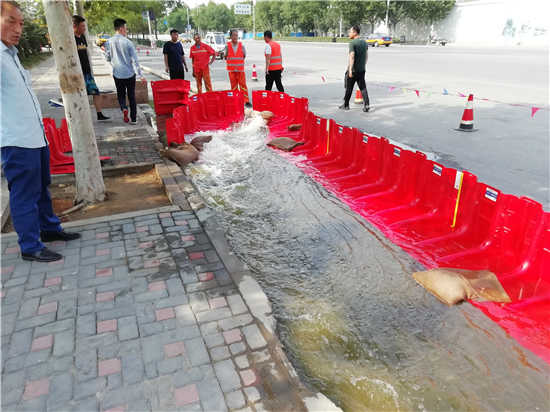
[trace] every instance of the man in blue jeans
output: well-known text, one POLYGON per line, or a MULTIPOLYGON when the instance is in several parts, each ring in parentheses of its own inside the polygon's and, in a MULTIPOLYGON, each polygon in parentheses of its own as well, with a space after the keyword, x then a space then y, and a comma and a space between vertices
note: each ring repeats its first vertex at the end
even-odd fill
POLYGON ((123 115, 124 122, 132 124, 137 124, 137 108, 135 95, 136 73, 140 77, 141 81, 146 81, 142 75, 135 48, 132 42, 126 37, 127 33, 126 20, 118 18, 114 20, 114 27, 116 34, 107 41, 105 45, 106 59, 113 66, 113 76, 117 92, 118 99, 123 115), (126 93, 130 104, 130 120, 128 117, 128 109, 126 103, 126 93))
POLYGON ((39 103, 31 87, 30 74, 21 66, 15 46, 19 43, 23 28, 23 15, 17 3, 12 1, 1 1, 1 40, 0 44, 1 80, 1 113, 0 136, 2 168, 8 183, 10 194, 10 210, 14 227, 18 235, 22 258, 29 261, 48 262, 62 259, 61 255, 45 247, 42 242, 61 240, 67 241, 79 238, 81 234, 64 232, 57 217, 54 213, 48 187, 50 183, 49 152, 42 121, 42 116, 39 103))

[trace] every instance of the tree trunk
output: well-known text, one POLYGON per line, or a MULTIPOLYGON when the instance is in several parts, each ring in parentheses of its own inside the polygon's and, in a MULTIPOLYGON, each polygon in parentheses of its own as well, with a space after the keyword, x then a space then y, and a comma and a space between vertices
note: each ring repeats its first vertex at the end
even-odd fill
POLYGON ((58 74, 65 112, 72 144, 75 163, 76 185, 76 202, 84 201, 90 203, 103 201, 105 197, 105 190, 97 146, 91 116, 90 107, 73 33, 70 9, 67 1, 43 0, 44 9, 58 74))

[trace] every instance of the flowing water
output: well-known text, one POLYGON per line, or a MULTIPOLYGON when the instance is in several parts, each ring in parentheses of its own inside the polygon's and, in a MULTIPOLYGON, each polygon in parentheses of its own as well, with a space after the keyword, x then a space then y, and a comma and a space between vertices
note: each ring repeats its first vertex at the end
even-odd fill
POLYGON ((265 146, 266 131, 261 119, 253 118, 232 131, 215 133, 213 141, 206 145, 200 161, 187 169, 197 187, 224 227, 231 247, 254 273, 273 305, 278 324, 278 333, 288 355, 305 383, 324 393, 346 411, 381 410, 549 410, 549 368, 544 362, 524 349, 475 308, 467 304, 451 308, 444 306, 415 283, 410 274, 421 267, 388 241, 367 223, 286 159, 265 146))

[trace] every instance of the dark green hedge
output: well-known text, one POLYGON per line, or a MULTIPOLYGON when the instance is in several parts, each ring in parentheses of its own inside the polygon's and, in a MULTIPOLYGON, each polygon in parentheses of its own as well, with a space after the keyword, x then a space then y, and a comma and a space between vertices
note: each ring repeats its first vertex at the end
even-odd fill
POLYGON ((41 52, 41 47, 49 44, 48 38, 46 36, 47 32, 47 28, 39 26, 39 25, 29 20, 25 20, 23 31, 18 47, 20 58, 26 58, 30 56, 41 52))

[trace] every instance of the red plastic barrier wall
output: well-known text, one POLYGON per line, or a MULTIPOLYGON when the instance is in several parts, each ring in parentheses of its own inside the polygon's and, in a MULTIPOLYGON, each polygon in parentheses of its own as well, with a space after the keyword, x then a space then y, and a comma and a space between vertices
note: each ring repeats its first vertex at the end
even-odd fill
POLYGON ((305 143, 291 152, 297 165, 334 193, 354 210, 379 228, 384 234, 427 267, 451 267, 477 270, 488 269, 495 273, 512 300, 510 304, 472 302, 522 344, 550 363, 550 217, 540 204, 528 198, 506 194, 477 180, 476 176, 466 171, 461 172, 427 159, 423 153, 405 150, 383 138, 378 138, 307 112, 307 104, 302 106, 302 121, 298 122, 290 96, 280 92, 256 91, 252 93, 254 110, 271 110, 276 116, 268 123, 271 138, 281 135, 289 136, 287 129, 292 122, 302 123, 302 129, 292 137, 305 143))
POLYGON ((188 94, 190 90, 190 82, 186 80, 175 79, 173 80, 164 80, 151 82, 151 88, 152 88, 155 111, 157 115, 167 114, 171 114, 173 109, 184 104, 187 104, 188 100, 188 94))

